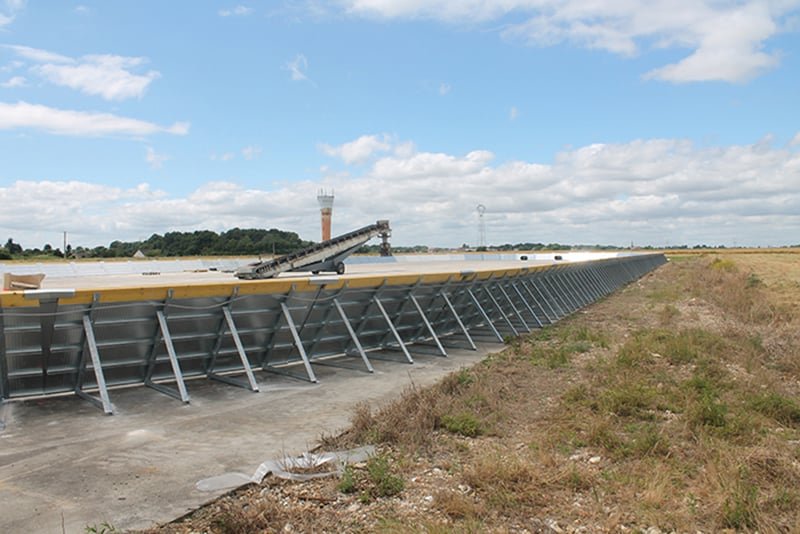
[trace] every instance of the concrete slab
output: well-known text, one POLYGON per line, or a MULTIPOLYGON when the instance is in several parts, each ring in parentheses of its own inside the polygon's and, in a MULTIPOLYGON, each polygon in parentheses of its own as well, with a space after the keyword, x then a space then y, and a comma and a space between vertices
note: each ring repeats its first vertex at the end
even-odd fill
MULTIPOLYGON (((94 406, 73 396, 26 401, 4 405, 6 429, 0 433, 0 532, 85 532, 86 525, 98 525, 106 521, 121 529, 143 528, 170 520, 213 499, 217 495, 198 491, 194 486, 199 480, 229 472, 252 474, 262 461, 308 450, 322 434, 333 434, 347 427, 353 405, 362 401, 378 405, 395 397, 412 383, 420 386, 432 383, 451 371, 474 364, 490 352, 503 348, 499 343, 484 343, 475 351, 449 348, 450 358, 431 356, 427 347, 410 347, 416 363, 412 365, 373 359, 375 374, 315 364, 319 385, 263 373, 258 374, 261 394, 211 381, 195 380, 187 382, 192 404, 186 405, 151 389, 139 387, 114 391, 113 399, 119 414, 106 417, 94 406)), ((398 353, 384 353, 388 357, 398 358, 398 353)))

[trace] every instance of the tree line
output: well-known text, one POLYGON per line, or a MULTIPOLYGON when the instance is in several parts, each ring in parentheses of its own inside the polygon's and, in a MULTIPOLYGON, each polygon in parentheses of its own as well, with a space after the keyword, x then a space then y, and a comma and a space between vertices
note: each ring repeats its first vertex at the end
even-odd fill
MULTIPOLYGON (((107 246, 87 247, 78 246, 73 249, 69 244, 66 248, 66 256, 70 258, 100 258, 131 257, 139 251, 149 257, 203 256, 244 255, 252 256, 261 255, 286 254, 311 245, 314 242, 302 240, 297 233, 274 229, 245 229, 235 228, 219 234, 209 230, 186 232, 168 232, 163 235, 154 234, 144 241, 136 241, 126 242, 115 240, 107 246)), ((47 244, 42 248, 25 249, 11 238, 0 249, 0 259, 18 259, 42 257, 65 257, 64 252, 47 244)))
MULTIPOLYGON (((78 246, 73 249, 68 243, 65 252, 48 244, 40 248, 25 248, 10 237, 0 249, 0 260, 52 258, 130 258, 139 251, 150 257, 206 256, 228 256, 239 255, 250 256, 287 254, 311 245, 315 242, 302 240, 296 233, 275 229, 245 229, 235 228, 218 234, 208 230, 189 232, 168 232, 163 235, 154 234, 144 241, 125 242, 116 240, 107 246, 87 247, 78 246)), ((392 247, 394 253, 424 253, 458 251, 496 252, 515 251, 559 251, 588 248, 599 250, 622 250, 623 247, 605 245, 575 246, 553 243, 548 244, 525 242, 513 244, 491 245, 484 247, 471 247, 465 243, 458 249, 437 248, 424 245, 392 247)), ((724 245, 713 246, 699 244, 691 247, 687 245, 674 245, 670 249, 726 249, 724 245)), ((378 254, 380 245, 369 244, 361 247, 357 252, 364 254, 378 254)), ((661 248, 648 245, 637 249, 650 250, 661 248)))

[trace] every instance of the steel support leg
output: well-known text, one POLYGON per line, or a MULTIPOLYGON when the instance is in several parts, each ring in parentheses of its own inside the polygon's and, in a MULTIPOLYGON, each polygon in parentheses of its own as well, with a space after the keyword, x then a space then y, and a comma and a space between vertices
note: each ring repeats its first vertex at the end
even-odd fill
POLYGON ((537 302, 549 324, 552 324, 558 320, 558 314, 542 292, 531 279, 526 281, 522 284, 531 295, 535 302, 537 302), (537 300, 530 288, 532 287, 539 296, 541 301, 537 300), (548 314, 547 308, 551 312, 548 314))
MULTIPOLYGON (((0 403, 4 403, 6 399, 10 397, 10 386, 8 378, 8 370, 6 353, 5 324, 3 309, 0 307, 0 403)), ((2 414, 2 404, 0 404, 0 417, 2 414)), ((0 429, 2 429, 2 421, 0 421, 0 429)))
POLYGON ((300 355, 308 377, 308 380, 313 383, 317 383, 318 381, 312 368, 301 339, 290 312, 290 311, 284 302, 280 304, 284 316, 286 320, 294 341, 296 347, 300 355))
POLYGON ((410 298, 412 302, 419 314, 422 319, 425 326, 432 337, 441 355, 447 357, 447 354, 444 348, 440 342, 431 324, 427 318, 423 310, 415 296, 413 294, 409 294, 410 298))
POLYGON ((442 292, 441 294, 447 306, 451 313, 454 317, 458 325, 468 342, 472 350, 477 350, 476 346, 468 332, 468 331, 447 295, 446 293, 442 292))
POLYGON ((569 271, 565 271, 564 274, 565 281, 568 286, 571 287, 573 293, 577 304, 577 310, 584 307, 591 301, 586 296, 583 291, 582 286, 575 280, 574 273, 569 271))
POLYGON ((546 283, 545 277, 541 277, 541 287, 537 284, 535 280, 531 280, 531 284, 541 293, 545 296, 545 300, 555 315, 556 321, 568 315, 557 298, 553 294, 550 287, 546 283))
POLYGON ((82 390, 82 383, 76 384, 75 392, 78 396, 100 408, 108 415, 114 415, 114 408, 110 400, 102 367, 91 320, 88 314, 85 314, 82 319, 86 344, 89 350, 96 382, 98 387, 100 400, 82 390))
POLYGON ((582 268, 574 273, 578 283, 582 286, 585 293, 587 297, 588 303, 593 303, 597 301, 599 297, 596 291, 596 289, 592 281, 587 278, 585 270, 582 268))
POLYGON ((189 403, 190 399, 184 382, 182 373, 175 349, 172 340, 164 312, 159 309, 156 313, 162 340, 163 340, 167 351, 170 364, 175 378, 178 391, 177 393, 171 389, 152 381, 152 373, 154 365, 154 361, 151 362, 150 370, 145 380, 145 385, 160 392, 177 399, 185 403, 189 403))
POLYGON ((220 375, 214 372, 212 367, 207 373, 208 378, 239 387, 249 389, 254 392, 259 392, 259 388, 241 340, 231 311, 228 305, 222 307, 225 322, 234 342, 239 358, 246 375, 247 383, 241 381, 231 377, 220 375))
POLYGON ((515 336, 519 336, 519 331, 515 328, 513 324, 503 310, 499 303, 492 294, 487 287, 484 286, 484 291, 488 296, 499 313, 504 320, 507 325, 514 334, 515 336))
POLYGON ((413 360, 402 339, 397 331, 384 307, 381 302, 377 297, 373 297, 374 302, 375 302, 388 325, 390 330, 409 363, 413 363, 413 360))
POLYGON ((472 300, 472 301, 477 308, 489 327, 496 337, 501 343, 505 343, 504 339, 496 328, 493 324, 490 318, 471 289, 467 289, 467 291, 472 300))
POLYGON ((527 324, 522 315, 513 302, 508 294, 502 286, 503 285, 498 285, 498 286, 502 293, 505 299, 511 307, 520 322, 527 332, 531 332, 531 328, 527 324))
POLYGON ((556 273, 553 277, 556 285, 560 290, 570 309, 570 313, 574 312, 582 307, 581 305, 569 284, 566 275, 564 271, 556 273))
POLYGON ((539 328, 542 328, 543 326, 539 319, 536 315, 534 311, 527 301, 515 282, 511 284, 521 301, 528 310, 530 314, 533 318, 537 324, 539 328))
POLYGON ((557 284, 550 279, 555 277, 555 275, 552 276, 547 276, 543 278, 543 285, 550 288, 553 293, 555 300, 559 305, 559 307, 562 311, 564 317, 570 314, 572 310, 571 311, 570 305, 565 298, 563 294, 563 289, 557 284))
POLYGON ((346 315, 344 310, 337 298, 333 298, 333 303, 349 334, 351 339, 363 361, 368 371, 373 374, 374 370, 347 316, 346 315))

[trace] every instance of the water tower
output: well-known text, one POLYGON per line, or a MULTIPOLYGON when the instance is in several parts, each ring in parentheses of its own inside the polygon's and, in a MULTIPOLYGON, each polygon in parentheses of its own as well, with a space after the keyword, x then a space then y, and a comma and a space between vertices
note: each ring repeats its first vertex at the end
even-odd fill
POLYGON ((323 188, 318 191, 317 199, 320 206, 321 220, 321 229, 322 241, 326 241, 331 239, 331 224, 332 210, 334 199, 334 195, 332 190, 328 193, 323 188))

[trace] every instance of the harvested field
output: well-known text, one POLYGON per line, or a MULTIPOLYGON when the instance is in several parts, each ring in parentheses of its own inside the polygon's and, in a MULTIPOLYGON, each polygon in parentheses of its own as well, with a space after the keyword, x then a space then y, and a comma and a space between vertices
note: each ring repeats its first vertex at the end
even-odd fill
POLYGON ((347 468, 341 478, 298 483, 268 478, 260 485, 240 489, 175 522, 146 531, 150 533, 349 532, 715 532, 722 531, 795 532, 800 519, 800 256, 792 254, 673 255, 671 263, 606 299, 549 328, 509 341, 506 349, 471 368, 458 371, 431 388, 411 388, 395 401, 376 410, 364 405, 354 408, 351 428, 342 435, 321 438, 320 449, 335 450, 373 443, 379 452, 370 460, 347 468))

